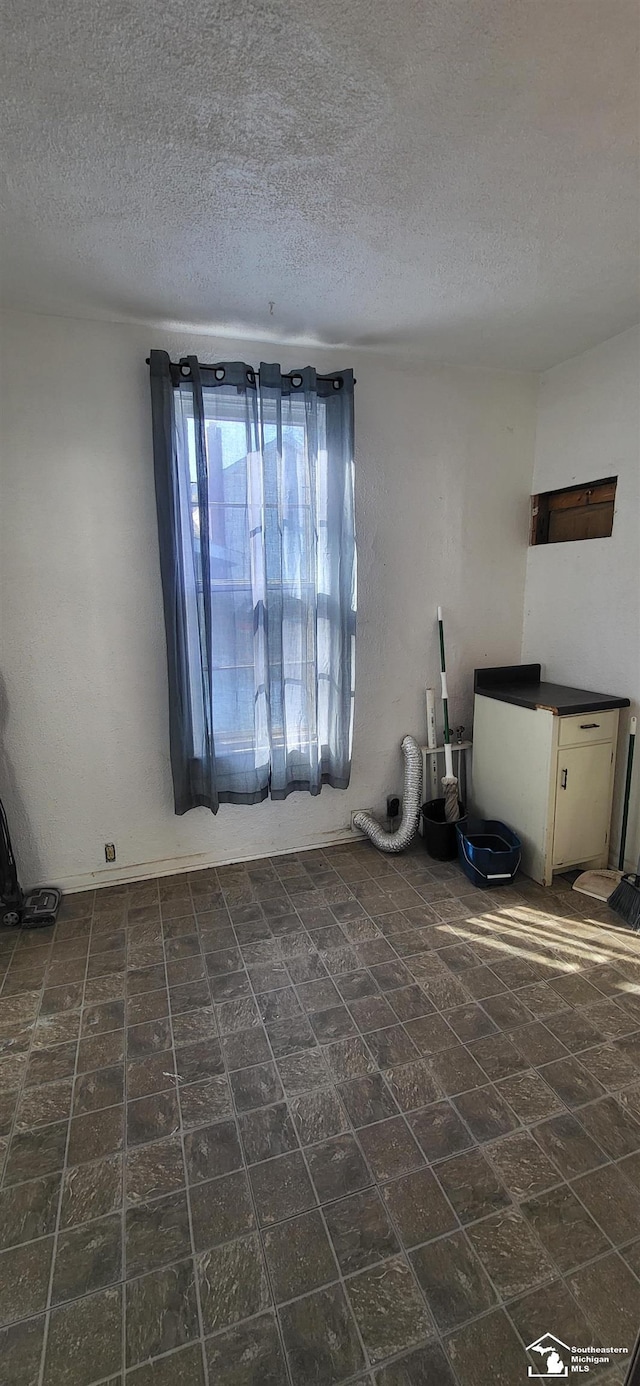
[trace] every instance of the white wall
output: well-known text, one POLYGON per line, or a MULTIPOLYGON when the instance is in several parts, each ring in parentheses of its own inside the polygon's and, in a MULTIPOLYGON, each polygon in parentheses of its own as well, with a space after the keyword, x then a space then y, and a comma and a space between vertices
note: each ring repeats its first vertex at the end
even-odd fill
MULTIPOLYGON (((545 373, 540 381, 533 490, 538 492, 617 474, 618 478, 613 533, 610 538, 535 547, 528 551, 523 648, 524 661, 541 661, 549 679, 632 698, 631 712, 640 710, 640 331, 634 328, 545 373)), ((640 851, 640 753, 636 771, 627 847, 627 866, 636 862, 640 851)), ((612 838, 617 859, 621 799, 629 712, 622 713, 612 838)))
POLYGON ((371 354, 231 342, 135 326, 10 313, 2 326, 4 366, 1 596, 4 764, 0 778, 25 883, 47 880, 78 888, 94 875, 102 881, 310 846, 343 837, 355 807, 383 808, 386 794, 401 788, 401 734, 424 735, 423 687, 439 677, 434 612, 439 601, 445 609, 452 721, 471 724, 473 666, 519 660, 536 387, 534 377, 477 370, 426 368, 371 354), (357 518, 359 545, 359 609, 355 742, 351 788, 251 807, 223 806, 216 817, 201 808, 179 818, 173 814, 169 759, 165 650, 153 483, 147 356, 150 346, 167 348, 174 357, 194 350, 204 359, 280 359, 287 369, 311 361, 322 369, 353 363, 356 372, 357 518), (116 868, 104 868, 104 842, 117 844, 116 868))

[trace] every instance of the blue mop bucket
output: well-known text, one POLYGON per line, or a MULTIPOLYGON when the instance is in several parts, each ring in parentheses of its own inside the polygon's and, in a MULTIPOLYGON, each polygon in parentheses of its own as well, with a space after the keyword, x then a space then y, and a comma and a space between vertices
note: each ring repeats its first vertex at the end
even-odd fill
POLYGON ((464 872, 473 885, 488 889, 507 884, 514 878, 520 865, 521 855, 521 842, 515 833, 501 821, 469 818, 457 825, 458 858, 464 872))

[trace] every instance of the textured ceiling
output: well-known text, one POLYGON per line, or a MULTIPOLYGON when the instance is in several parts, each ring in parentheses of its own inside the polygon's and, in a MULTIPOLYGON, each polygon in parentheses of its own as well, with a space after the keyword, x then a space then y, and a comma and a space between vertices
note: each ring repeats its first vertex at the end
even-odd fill
POLYGON ((638 12, 636 0, 299 0, 183 0, 153 5, 147 0, 8 0, 3 29, 4 302, 37 311, 182 323, 247 335, 411 350, 443 360, 541 369, 625 328, 638 318, 638 12))

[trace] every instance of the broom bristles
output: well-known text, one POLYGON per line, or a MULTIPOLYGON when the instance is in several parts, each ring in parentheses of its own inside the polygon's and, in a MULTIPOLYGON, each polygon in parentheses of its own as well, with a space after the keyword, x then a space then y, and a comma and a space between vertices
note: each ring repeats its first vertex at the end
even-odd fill
POLYGON ((631 929, 640 932, 640 876, 624 876, 607 902, 610 908, 618 914, 631 929))

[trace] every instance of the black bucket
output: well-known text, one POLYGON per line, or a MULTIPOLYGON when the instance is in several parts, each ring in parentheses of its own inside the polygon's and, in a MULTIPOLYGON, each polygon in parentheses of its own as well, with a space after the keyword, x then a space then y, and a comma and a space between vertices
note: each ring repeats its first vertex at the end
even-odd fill
MULTIPOLYGON (((424 844, 430 856, 441 861, 454 860, 458 854, 456 828, 456 822, 451 823, 446 821, 445 814, 445 798, 439 798, 422 805, 421 814, 424 844)), ((465 813, 464 805, 459 800, 460 815, 463 820, 465 813)))

